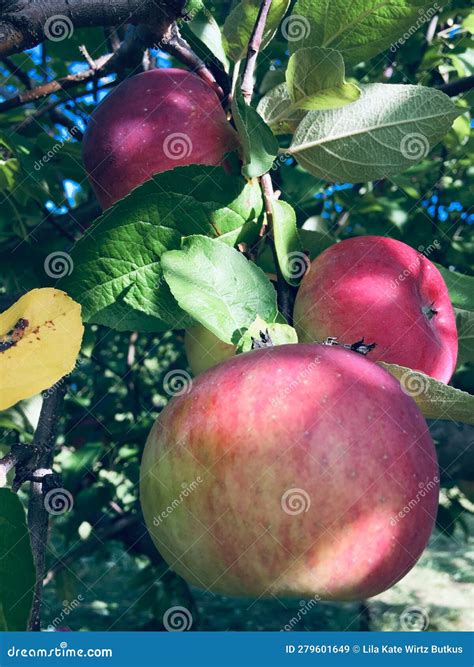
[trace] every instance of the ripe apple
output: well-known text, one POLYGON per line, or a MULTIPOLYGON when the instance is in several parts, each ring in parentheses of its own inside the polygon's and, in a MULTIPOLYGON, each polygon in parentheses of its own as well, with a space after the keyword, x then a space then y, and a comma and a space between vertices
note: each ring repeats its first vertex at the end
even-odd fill
POLYGON ((209 368, 235 355, 236 347, 222 341, 210 331, 201 325, 197 325, 187 330, 185 334, 184 342, 187 359, 190 367, 194 375, 198 375, 209 368))
POLYGON ((148 437, 141 466, 141 502, 147 526, 157 547, 171 568, 197 587, 228 595, 263 596, 315 596, 330 600, 353 600, 376 595, 394 584, 412 568, 425 547, 431 533, 437 510, 439 483, 435 449, 425 421, 413 399, 402 392, 399 383, 386 370, 357 353, 345 349, 312 344, 289 344, 240 354, 200 375, 184 393, 174 397, 161 413, 148 437))
POLYGON ((217 96, 210 86, 195 74, 179 69, 154 69, 127 79, 105 98, 92 114, 83 141, 83 160, 89 179, 102 207, 107 208, 156 173, 191 164, 220 165, 223 161, 225 153, 235 150, 238 145, 237 135, 228 121, 217 96))
POLYGON ((455 368, 458 346, 455 316, 446 285, 439 271, 424 255, 403 243, 389 238, 372 236, 363 236, 345 240, 330 247, 315 259, 303 279, 295 301, 294 324, 301 342, 322 341, 326 338, 334 336, 344 343, 353 343, 363 338, 369 343, 377 343, 370 355, 370 360, 394 363, 420 371, 446 383, 450 380, 455 368))

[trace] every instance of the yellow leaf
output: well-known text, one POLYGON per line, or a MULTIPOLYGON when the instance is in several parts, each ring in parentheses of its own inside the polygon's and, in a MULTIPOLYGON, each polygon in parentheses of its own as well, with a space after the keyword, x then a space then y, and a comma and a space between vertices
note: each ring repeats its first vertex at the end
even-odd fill
POLYGON ((0 410, 6 409, 18 402, 50 387, 67 374, 73 370, 79 353, 84 329, 81 317, 81 306, 62 291, 50 287, 29 291, 7 310, 0 315, 0 410))

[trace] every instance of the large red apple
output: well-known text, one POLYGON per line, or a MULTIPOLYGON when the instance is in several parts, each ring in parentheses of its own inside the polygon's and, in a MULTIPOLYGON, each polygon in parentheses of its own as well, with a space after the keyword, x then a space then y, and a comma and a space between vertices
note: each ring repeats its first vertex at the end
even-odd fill
POLYGON ((236 149, 238 145, 237 135, 227 120, 216 93, 197 75, 181 69, 154 69, 129 78, 108 95, 92 114, 83 141, 83 161, 92 186, 103 209, 107 208, 153 175, 180 166, 195 164, 219 165, 223 162, 224 154, 236 149))
POLYGON ((455 316, 446 285, 439 271, 424 255, 404 243, 385 237, 363 236, 346 240, 327 249, 314 260, 303 279, 295 301, 294 316, 295 327, 302 342, 322 341, 326 338, 334 336, 344 343, 353 343, 363 338, 369 343, 376 343, 376 347, 370 354, 370 359, 394 363, 421 371, 447 384, 455 369, 458 345, 455 316))
POLYGON ((200 374, 209 368, 233 356, 236 350, 235 346, 226 343, 221 340, 211 332, 201 325, 197 325, 186 331, 184 341, 185 349, 188 362, 194 375, 200 374))
POLYGON ((195 586, 224 594, 255 596, 320 596, 325 599, 348 600, 373 596, 392 586, 412 568, 425 547, 433 527, 438 503, 438 467, 434 447, 425 421, 412 398, 403 393, 398 382, 387 371, 354 351, 312 344, 292 345, 252 351, 232 358, 200 375, 185 392, 173 398, 158 418, 147 440, 141 467, 141 501, 146 522, 155 544, 170 566, 195 586))

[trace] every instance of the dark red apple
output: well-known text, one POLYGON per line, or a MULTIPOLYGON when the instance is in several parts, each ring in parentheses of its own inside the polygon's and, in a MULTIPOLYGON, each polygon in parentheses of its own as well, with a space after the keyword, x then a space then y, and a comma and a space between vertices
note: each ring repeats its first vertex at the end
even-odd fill
POLYGON ((153 175, 180 166, 195 164, 218 165, 222 163, 225 153, 235 150, 238 146, 237 135, 227 120, 218 97, 212 88, 195 74, 181 69, 155 69, 134 76, 124 81, 105 98, 92 114, 83 141, 83 160, 89 179, 102 207, 107 208, 153 175))

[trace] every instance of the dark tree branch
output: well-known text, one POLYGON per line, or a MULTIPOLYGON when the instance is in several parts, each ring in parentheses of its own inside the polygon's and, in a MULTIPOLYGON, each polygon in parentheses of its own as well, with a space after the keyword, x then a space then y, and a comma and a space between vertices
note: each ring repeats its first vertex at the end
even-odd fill
POLYGON ((2 58, 2 62, 8 69, 14 77, 15 76, 27 89, 31 89, 32 83, 29 75, 20 68, 16 66, 14 62, 8 57, 2 58))
POLYGON ((45 572, 45 552, 47 539, 49 515, 44 502, 43 481, 39 481, 52 474, 56 436, 59 416, 66 387, 65 382, 60 382, 44 394, 43 403, 33 442, 40 452, 36 469, 33 474, 35 481, 31 482, 28 512, 28 524, 36 573, 36 579, 33 602, 29 623, 29 630, 40 631, 40 612, 44 572, 45 572))
POLYGON ((439 91, 440 90, 448 96, 453 97, 470 90, 474 88, 474 75, 465 77, 443 85, 439 87, 439 91))
POLYGON ((144 23, 159 30, 167 23, 183 16, 186 0, 117 0, 106 2, 98 0, 17 0, 3 0, 0 4, 0 55, 4 56, 19 52, 37 45, 48 39, 48 35, 55 37, 68 34, 76 29, 87 27, 119 26, 125 23, 144 23))

